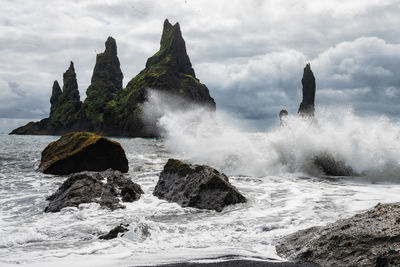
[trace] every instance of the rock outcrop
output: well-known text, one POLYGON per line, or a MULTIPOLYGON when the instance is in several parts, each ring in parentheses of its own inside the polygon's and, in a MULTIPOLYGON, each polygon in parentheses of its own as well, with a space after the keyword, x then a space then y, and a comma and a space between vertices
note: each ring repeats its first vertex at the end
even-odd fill
POLYGON ((160 175, 159 180, 154 190, 153 195, 171 202, 175 202, 184 207, 192 207, 211 210, 222 211, 224 207, 228 205, 246 202, 246 198, 232 185, 230 184, 227 176, 208 166, 202 165, 193 165, 187 164, 175 159, 169 159, 160 175))
POLYGON ((79 93, 75 70, 73 62, 70 62, 70 66, 63 75, 63 88, 62 92, 58 82, 54 81, 52 89, 52 94, 50 100, 51 105, 49 118, 44 119, 38 122, 31 122, 26 125, 13 130, 10 134, 31 134, 35 135, 54 134, 62 134, 73 131, 80 130, 85 130, 88 128, 88 124, 84 115, 82 112, 82 104, 79 93))
POLYGON ((182 36, 179 24, 172 25, 165 19, 159 51, 147 60, 146 67, 135 77, 129 82, 120 97, 110 102, 107 106, 104 115, 104 122, 105 132, 109 135, 146 136, 158 136, 157 129, 154 124, 148 125, 141 117, 142 110, 141 105, 146 99, 146 89, 150 88, 181 97, 186 99, 185 105, 193 103, 207 106, 214 110, 215 108, 215 103, 209 92, 208 88, 197 79, 186 51, 185 41, 182 36))
POLYGON ((91 131, 99 134, 113 136, 148 137, 153 137, 161 135, 154 120, 149 122, 143 119, 142 108, 143 104, 146 100, 146 91, 150 88, 186 99, 179 104, 183 110, 194 103, 208 107, 215 111, 215 100, 210 96, 208 88, 197 79, 186 50, 186 46, 178 23, 172 25, 165 19, 160 45, 160 50, 147 60, 146 67, 127 84, 126 88, 122 90, 122 82, 123 76, 117 54, 117 48, 115 40, 111 37, 107 38, 105 51, 97 55, 96 62, 92 77, 91 84, 86 91, 87 97, 82 105, 79 99, 79 94, 75 71, 72 62, 70 67, 64 74, 64 83, 63 90, 60 95, 58 83, 53 85, 50 117, 37 122, 31 122, 12 131, 11 134, 51 134, 56 135, 63 134, 73 131, 91 131))
POLYGON ((349 166, 342 160, 338 160, 336 159, 331 155, 327 153, 322 153, 317 156, 315 156, 313 161, 314 165, 322 171, 325 175, 332 176, 357 176, 358 174, 349 166))
POLYGON ((123 236, 125 232, 129 231, 128 226, 129 228, 129 224, 120 224, 112 229, 106 234, 99 236, 99 239, 110 240, 110 239, 114 239, 118 237, 118 234, 121 234, 121 238, 123 236))
POLYGON ((101 173, 80 173, 72 176, 63 183, 56 192, 47 198, 50 202, 44 211, 47 212, 57 212, 66 207, 77 207, 83 203, 98 203, 103 207, 113 210, 126 207, 120 204, 120 197, 123 202, 132 202, 138 200, 143 192, 140 186, 129 179, 117 171, 109 170, 101 173))
POLYGON ((50 143, 42 152, 41 162, 39 166, 39 170, 48 174, 61 174, 59 175, 74 173, 84 171, 103 171, 109 168, 123 172, 128 172, 128 162, 124 151, 119 143, 89 132, 74 132, 62 136, 61 138, 56 141, 50 143))
POLYGON ((379 204, 371 210, 354 216, 348 219, 340 220, 332 224, 322 227, 314 227, 304 230, 299 231, 284 238, 276 247, 278 254, 284 257, 300 262, 310 262, 325 266, 400 266, 400 206, 397 204, 379 204))
POLYGON ((97 55, 96 62, 91 80, 91 83, 86 92, 87 97, 84 102, 84 108, 85 114, 95 131, 102 131, 103 115, 106 105, 113 99, 122 92, 122 87, 123 75, 120 67, 120 63, 117 54, 117 48, 115 39, 109 36, 105 44, 105 51, 97 55))
POLYGON ((303 96, 301 104, 300 104, 298 112, 300 116, 314 116, 314 112, 315 108, 314 106, 315 96, 316 87, 315 78, 312 71, 309 62, 304 69, 304 71, 302 81, 302 86, 303 86, 302 90, 303 96))

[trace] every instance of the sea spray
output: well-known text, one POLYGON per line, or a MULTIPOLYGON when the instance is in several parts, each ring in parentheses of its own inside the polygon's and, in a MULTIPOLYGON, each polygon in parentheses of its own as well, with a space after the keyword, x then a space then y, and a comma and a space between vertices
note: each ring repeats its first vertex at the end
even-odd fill
POLYGON ((164 96, 154 91, 150 91, 149 96, 144 108, 145 114, 151 114, 152 118, 157 118, 166 146, 174 153, 178 153, 184 158, 199 164, 207 164, 231 175, 247 175, 256 176, 277 175, 285 173, 302 173, 313 176, 324 175, 319 168, 313 164, 314 158, 322 153, 327 153, 337 160, 341 160, 366 179, 371 179, 375 181, 400 181, 400 125, 383 116, 377 117, 363 117, 356 115, 351 108, 320 108, 316 114, 318 122, 313 122, 306 118, 300 118, 296 115, 289 115, 285 126, 281 128, 278 124, 267 132, 250 132, 243 128, 231 115, 219 111, 217 116, 206 108, 194 105, 184 110, 176 108, 171 96, 166 103, 162 100, 164 96))

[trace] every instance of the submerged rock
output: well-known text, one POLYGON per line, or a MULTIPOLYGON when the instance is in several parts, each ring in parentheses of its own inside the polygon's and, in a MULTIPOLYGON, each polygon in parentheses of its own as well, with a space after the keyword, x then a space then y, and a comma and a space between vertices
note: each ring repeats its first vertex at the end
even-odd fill
POLYGON ((125 232, 129 231, 129 229, 127 227, 130 225, 128 224, 120 224, 120 225, 115 227, 106 234, 104 235, 99 236, 99 239, 109 240, 112 239, 117 238, 119 233, 121 233, 121 236, 123 236, 125 232))
POLYGON ((359 175, 352 169, 352 167, 346 165, 346 163, 342 160, 337 160, 331 155, 327 153, 322 153, 319 155, 314 157, 313 164, 319 168, 325 175, 332 176, 355 176, 359 175))
POLYGON ((128 172, 128 162, 124 151, 119 143, 89 132, 74 132, 62 136, 61 138, 56 141, 50 143, 42 152, 41 162, 39 166, 39 170, 48 174, 61 174, 59 175, 74 173, 84 171, 103 171, 109 168, 123 172, 128 172))
POLYGON ((143 192, 140 186, 123 175, 118 171, 107 170, 107 171, 100 173, 82 173, 74 175, 67 179, 59 188, 56 192, 47 198, 50 202, 44 211, 47 212, 56 212, 66 207, 77 207, 83 203, 98 203, 102 206, 112 210, 120 208, 124 208, 124 206, 120 204, 120 199, 121 197, 123 202, 132 202, 138 200, 143 192))
POLYGON ((400 266, 400 206, 397 204, 379 204, 371 210, 354 216, 348 219, 340 220, 332 224, 322 227, 314 227, 304 230, 299 231, 284 238, 276 247, 278 254, 284 257, 300 262, 310 262, 318 264, 322 266, 400 266))
POLYGON ((298 112, 300 116, 314 116, 314 111, 315 109, 314 104, 316 87, 315 78, 312 71, 310 67, 310 66, 309 62, 304 69, 304 71, 302 81, 303 88, 302 89, 303 96, 301 104, 300 104, 298 112))
POLYGON ((154 190, 153 194, 159 198, 167 200, 171 202, 176 202, 183 207, 192 207, 220 211, 226 206, 231 204, 244 203, 246 199, 234 186, 230 184, 227 176, 208 166, 202 165, 195 165, 187 164, 175 159, 169 159, 160 175, 159 180, 154 190))

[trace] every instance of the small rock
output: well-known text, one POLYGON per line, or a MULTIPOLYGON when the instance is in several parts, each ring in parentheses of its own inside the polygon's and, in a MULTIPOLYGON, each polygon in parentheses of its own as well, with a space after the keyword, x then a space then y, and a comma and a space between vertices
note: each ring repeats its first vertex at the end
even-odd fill
POLYGON ((117 238, 119 233, 122 233, 121 237, 122 236, 125 234, 122 234, 126 232, 130 229, 126 228, 129 227, 129 224, 120 224, 120 225, 115 227, 106 234, 104 235, 102 235, 98 238, 101 239, 108 240, 112 239, 117 238))
POLYGON ((126 207, 119 203, 122 196, 122 202, 131 202, 139 199, 143 192, 139 185, 133 182, 118 171, 107 170, 107 171, 100 173, 81 173, 72 176, 65 181, 56 192, 47 198, 50 202, 44 211, 47 212, 57 212, 66 207, 77 207, 83 203, 89 203, 93 202, 98 203, 103 207, 113 210, 126 207))
POLYGON ((175 159, 169 159, 160 175, 159 180, 154 190, 153 194, 159 198, 167 200, 171 202, 175 202, 184 207, 193 207, 203 209, 215 210, 220 212, 226 206, 231 204, 244 203, 246 199, 234 186, 230 184, 227 176, 208 166, 202 165, 195 165, 187 164, 175 159))

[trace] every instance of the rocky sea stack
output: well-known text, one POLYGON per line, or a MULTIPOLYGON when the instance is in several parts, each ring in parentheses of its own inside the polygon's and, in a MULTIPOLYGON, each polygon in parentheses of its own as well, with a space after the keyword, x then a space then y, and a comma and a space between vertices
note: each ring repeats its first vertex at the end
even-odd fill
POLYGON ((128 161, 124 151, 119 143, 89 132, 74 132, 69 134, 64 135, 58 140, 50 143, 42 152, 41 162, 39 166, 39 170, 47 174, 57 174, 61 175, 85 171, 103 171, 109 168, 123 172, 128 172, 128 161))
POLYGON ((59 135, 74 131, 90 131, 104 135, 138 137, 152 137, 159 136, 159 132, 154 121, 148 122, 143 119, 142 105, 146 100, 146 93, 149 88, 180 97, 186 101, 180 103, 183 109, 194 103, 208 107, 215 111, 215 100, 210 96, 208 88, 197 79, 186 49, 185 43, 178 22, 174 26, 165 19, 160 45, 160 50, 147 60, 146 67, 123 88, 122 82, 123 76, 117 54, 117 46, 114 38, 109 37, 105 44, 105 51, 97 55, 96 61, 90 85, 86 92, 87 97, 82 104, 80 100, 75 70, 72 61, 63 78, 64 82, 62 91, 57 81, 54 82, 52 91, 50 117, 37 122, 31 122, 14 130, 9 134, 59 135))
POLYGON ((169 159, 160 175, 159 180, 154 190, 153 195, 171 202, 176 202, 183 207, 192 207, 211 210, 222 211, 224 207, 228 205, 246 202, 246 198, 232 185, 231 185, 227 176, 208 166, 202 165, 195 165, 187 164, 175 159, 169 159))
POLYGON ((300 116, 314 116, 315 106, 314 108, 315 95, 316 87, 315 78, 312 71, 309 62, 304 69, 304 71, 302 81, 302 86, 303 86, 302 90, 303 96, 301 104, 300 104, 298 112, 300 116))

